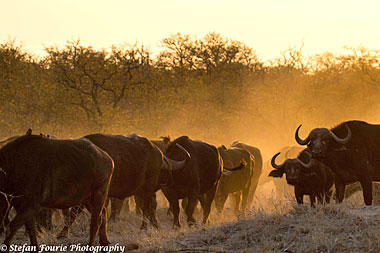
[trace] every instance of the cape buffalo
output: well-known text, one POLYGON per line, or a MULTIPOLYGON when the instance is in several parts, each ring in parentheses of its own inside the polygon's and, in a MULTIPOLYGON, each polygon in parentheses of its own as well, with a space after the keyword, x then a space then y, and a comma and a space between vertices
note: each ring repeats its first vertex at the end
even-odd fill
MULTIPOLYGON (((113 170, 113 162, 109 155, 86 139, 68 140, 53 140, 37 135, 26 135, 15 139, 4 146, 0 149, 0 165, 1 169, 0 180, 0 190, 8 195, 16 196, 10 203, 15 209, 17 214, 7 226, 4 244, 8 246, 18 229, 25 224, 32 245, 38 246, 34 217, 42 207, 64 209, 84 203, 91 212, 90 236, 89 245, 94 245, 100 224, 99 241, 101 245, 109 245, 106 229, 106 211, 104 207, 113 170)), ((0 203, 1 214, 6 216, 10 206, 3 194, 0 203)))
POLYGON ((333 170, 336 176, 335 183, 337 198, 337 202, 342 202, 344 195, 346 185, 359 181, 363 189, 363 194, 365 205, 372 205, 372 181, 380 181, 380 125, 375 125, 360 121, 350 121, 344 122, 330 130, 326 128, 314 128, 304 140, 299 137, 299 130, 302 125, 298 127, 295 133, 295 139, 301 145, 306 145, 310 148, 313 158, 320 160, 333 170))
POLYGON ((294 159, 288 159, 280 165, 276 165, 275 159, 281 154, 279 153, 272 157, 271 164, 275 169, 270 172, 269 176, 274 177, 282 177, 285 172, 287 183, 294 186, 294 190, 297 203, 302 204, 304 195, 309 195, 311 204, 311 206, 314 206, 316 196, 319 203, 323 205, 323 200, 329 204, 334 183, 334 174, 326 165, 314 159, 311 159, 311 155, 309 149, 305 149, 294 159))
POLYGON ((223 172, 215 197, 215 205, 218 211, 221 212, 227 199, 229 194, 233 195, 235 199, 235 213, 237 213, 241 210, 244 211, 247 206, 247 199, 249 194, 252 189, 251 185, 255 176, 256 186, 258 181, 260 174, 256 175, 254 172, 254 163, 252 155, 247 151, 241 148, 233 147, 228 149, 224 146, 220 146, 218 149, 224 165, 228 165, 230 167, 238 166, 241 161, 245 160, 247 164, 245 167, 240 170, 232 172, 223 172))
POLYGON ((263 160, 261 152, 258 148, 253 146, 236 141, 231 144, 231 147, 234 147, 243 149, 247 151, 252 155, 254 164, 253 167, 253 176, 250 190, 249 191, 247 201, 247 207, 250 208, 253 201, 253 198, 260 180, 260 175, 262 174, 263 166, 263 160))
MULTIPOLYGON (((135 134, 129 135, 116 135, 92 134, 84 137, 104 150, 113 158, 115 166, 113 176, 110 185, 108 196, 113 198, 124 199, 127 197, 135 195, 139 197, 143 203, 143 218, 141 228, 146 228, 148 219, 151 225, 158 229, 158 225, 155 214, 155 192, 159 189, 159 185, 170 184, 173 172, 182 168, 186 165, 190 158, 188 153, 181 147, 177 147, 182 156, 181 161, 173 160, 164 156, 157 146, 151 143, 147 138, 141 137, 135 134)), ((68 231, 71 224, 75 219, 75 215, 70 215, 70 219, 65 227, 61 232, 60 237, 67 237, 68 231)))
POLYGON ((203 209, 203 222, 208 224, 211 204, 214 198, 218 183, 222 173, 222 162, 218 151, 215 146, 206 143, 201 141, 196 141, 192 140, 186 136, 182 136, 170 143, 166 152, 167 156, 178 161, 184 159, 183 152, 178 148, 177 143, 184 147, 190 154, 191 158, 183 170, 179 171, 173 171, 172 176, 173 180, 172 184, 161 187, 164 194, 168 200, 173 214, 173 226, 180 226, 179 213, 180 212, 178 199, 188 198, 188 203, 185 210, 187 217, 187 221, 190 225, 196 222, 193 216, 194 209, 199 198, 203 209))
MULTIPOLYGON (((282 198, 287 197, 289 193, 294 192, 294 191, 293 187, 287 184, 286 181, 280 178, 275 177, 263 176, 265 177, 261 177, 261 179, 259 183, 260 185, 264 184, 268 182, 273 182, 275 191, 277 198, 282 198)), ((287 159, 297 158, 297 157, 304 148, 305 147, 299 146, 284 146, 278 151, 280 154, 276 159, 277 163, 282 163, 287 159)), ((268 160, 265 164, 265 170, 264 174, 267 175, 272 171, 271 160, 268 160)))
MULTIPOLYGON (((173 227, 180 227, 179 212, 179 199, 186 199, 186 205, 185 209, 188 224, 191 225, 196 222, 193 216, 194 210, 199 199, 203 210, 203 223, 208 225, 211 206, 223 169, 228 169, 223 167, 223 162, 216 147, 201 141, 192 140, 186 136, 181 136, 168 145, 166 153, 168 157, 177 160, 184 159, 184 155, 179 148, 178 144, 186 149, 190 154, 191 158, 183 170, 173 171, 172 178, 172 183, 166 186, 162 186, 161 188, 169 203, 173 216, 173 227)), ((229 169, 232 171, 241 169, 246 165, 243 161, 238 167, 229 169)))

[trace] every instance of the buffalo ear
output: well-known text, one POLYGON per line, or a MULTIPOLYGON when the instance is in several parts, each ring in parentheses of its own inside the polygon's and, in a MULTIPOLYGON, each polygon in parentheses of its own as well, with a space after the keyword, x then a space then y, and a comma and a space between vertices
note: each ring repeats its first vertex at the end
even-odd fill
POLYGON ((272 170, 269 174, 268 176, 273 177, 278 177, 282 178, 282 177, 284 173, 284 171, 282 170, 274 169, 276 170, 272 170))

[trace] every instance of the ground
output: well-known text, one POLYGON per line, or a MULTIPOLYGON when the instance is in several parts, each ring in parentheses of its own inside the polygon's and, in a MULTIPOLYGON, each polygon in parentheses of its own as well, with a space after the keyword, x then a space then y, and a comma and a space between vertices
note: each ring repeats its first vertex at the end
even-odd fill
MULTIPOLYGON (((230 208, 226 209, 223 215, 212 213, 212 221, 210 225, 200 225, 189 228, 186 224, 185 217, 182 216, 182 229, 172 229, 172 217, 167 215, 167 209, 165 201, 160 197, 157 213, 160 226, 159 231, 151 228, 145 231, 140 230, 141 218, 133 213, 123 212, 119 222, 109 224, 108 230, 110 239, 113 245, 117 243, 128 247, 128 252, 285 252, 380 252, 380 236, 378 222, 380 215, 380 206, 363 207, 362 193, 358 193, 341 205, 333 204, 311 208, 308 203, 300 206, 295 203, 293 196, 280 200, 258 193, 253 208, 244 215, 235 216, 230 208)), ((53 245, 88 244, 89 214, 81 216, 73 227, 69 239, 59 240, 55 238, 61 227, 62 223, 59 215, 55 217, 55 225, 52 232, 45 232, 41 234, 39 239, 41 244, 53 245)), ((21 245, 30 242, 21 228, 13 243, 21 245)), ((201 221, 201 214, 197 213, 197 220, 201 221)))

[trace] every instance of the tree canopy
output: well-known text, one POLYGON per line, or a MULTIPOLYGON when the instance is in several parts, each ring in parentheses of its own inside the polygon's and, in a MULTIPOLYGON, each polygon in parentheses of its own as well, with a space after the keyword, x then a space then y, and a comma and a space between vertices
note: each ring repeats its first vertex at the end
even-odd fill
POLYGON ((120 133, 124 134, 135 133, 153 137, 168 134, 175 136, 185 134, 214 141, 232 141, 236 138, 263 141, 270 137, 289 141, 298 123, 305 123, 314 126, 330 126, 344 120, 355 118, 376 122, 380 116, 377 112, 380 82, 380 52, 360 47, 347 49, 347 54, 338 56, 328 52, 308 57, 302 55, 302 46, 290 48, 282 53, 279 57, 268 62, 261 61, 253 49, 241 42, 228 39, 217 33, 210 33, 200 39, 177 33, 160 41, 160 51, 154 54, 141 44, 117 46, 101 50, 81 45, 80 40, 68 41, 63 48, 54 46, 46 47, 46 56, 37 57, 26 51, 13 39, 0 44, 0 138, 22 133, 29 128, 64 137, 76 137, 93 132, 120 133))

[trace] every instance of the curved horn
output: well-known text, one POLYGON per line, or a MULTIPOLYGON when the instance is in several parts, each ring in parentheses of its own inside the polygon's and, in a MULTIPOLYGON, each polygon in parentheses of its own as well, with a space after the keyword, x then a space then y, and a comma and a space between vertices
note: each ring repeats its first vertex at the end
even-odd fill
POLYGON ((331 135, 334 139, 334 140, 343 145, 345 144, 351 139, 352 135, 350 128, 345 124, 346 129, 347 127, 347 132, 348 132, 346 137, 344 138, 340 138, 334 134, 331 130, 329 130, 331 135))
POLYGON ((298 162, 304 167, 308 169, 310 169, 312 166, 312 159, 309 160, 309 164, 308 162, 307 164, 303 162, 299 159, 297 157, 298 162))
MULTIPOLYGON (((184 168, 188 161, 190 160, 191 156, 189 152, 183 147, 180 144, 176 143, 176 147, 177 145, 183 152, 185 156, 185 159, 181 161, 177 161, 165 156, 165 157, 167 160, 168 164, 172 170, 178 170, 184 168)), ((163 168, 165 168, 164 166, 163 168)))
POLYGON ((246 165, 247 167, 247 161, 246 163, 245 159, 242 159, 240 163, 237 167, 232 168, 228 168, 223 165, 223 170, 230 171, 232 171, 230 172, 240 170, 243 169, 246 165))
POLYGON ((279 152, 273 156, 271 160, 271 164, 273 168, 277 169, 281 169, 283 166, 285 162, 279 165, 278 166, 275 162, 275 158, 276 159, 278 155, 280 155, 281 152, 279 152))
POLYGON ((223 171, 222 174, 223 172, 223 176, 231 176, 232 174, 232 172, 230 171, 223 171))
POLYGON ((288 156, 291 148, 289 148, 285 153, 284 157, 286 158, 284 159, 291 158, 288 156))
POLYGON ((299 136, 299 129, 301 128, 302 124, 300 124, 297 129, 295 133, 295 138, 298 144, 302 145, 306 145, 309 141, 309 135, 306 139, 302 140, 299 136))
POLYGON ((191 156, 189 152, 182 146, 180 144, 176 143, 176 146, 180 148, 184 153, 186 158, 184 159, 186 160, 190 160, 191 156))
POLYGON ((161 168, 165 170, 170 170, 171 168, 171 166, 169 162, 167 157, 164 155, 163 158, 162 166, 161 168))

